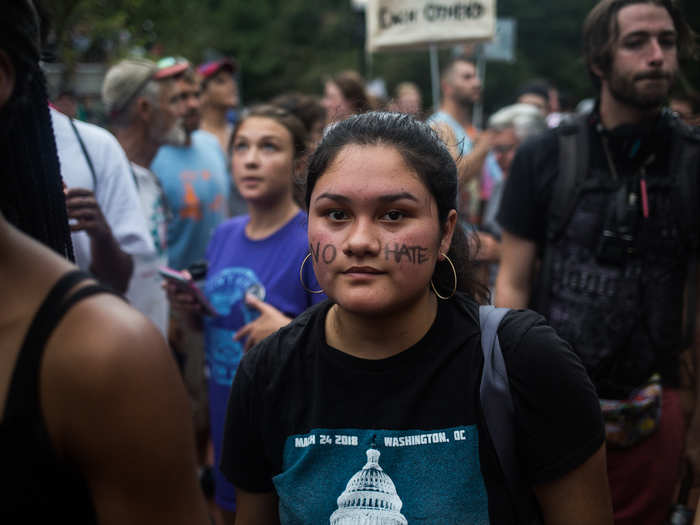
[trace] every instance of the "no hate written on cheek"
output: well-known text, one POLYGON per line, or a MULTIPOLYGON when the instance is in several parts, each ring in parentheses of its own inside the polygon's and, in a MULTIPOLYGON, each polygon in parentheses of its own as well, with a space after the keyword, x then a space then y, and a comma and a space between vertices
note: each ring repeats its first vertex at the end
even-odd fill
MULTIPOLYGON (((384 255, 384 260, 399 263, 406 261, 410 263, 420 265, 429 262, 431 258, 426 247, 395 243, 392 245, 388 243, 380 251, 384 255)), ((311 244, 310 249, 313 258, 316 263, 322 262, 325 264, 330 264, 334 262, 337 256, 337 248, 332 244, 326 244, 322 246, 319 241, 315 245, 311 244)))

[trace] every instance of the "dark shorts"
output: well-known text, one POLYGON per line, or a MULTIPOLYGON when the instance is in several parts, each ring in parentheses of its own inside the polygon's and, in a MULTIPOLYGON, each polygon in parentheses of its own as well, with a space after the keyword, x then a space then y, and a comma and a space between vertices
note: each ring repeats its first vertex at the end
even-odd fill
POLYGON ((662 400, 662 415, 659 429, 648 438, 636 446, 625 449, 608 449, 607 454, 608 475, 612 492, 615 525, 662 525, 668 517, 679 478, 685 435, 684 421, 679 392, 676 390, 664 389, 662 400))

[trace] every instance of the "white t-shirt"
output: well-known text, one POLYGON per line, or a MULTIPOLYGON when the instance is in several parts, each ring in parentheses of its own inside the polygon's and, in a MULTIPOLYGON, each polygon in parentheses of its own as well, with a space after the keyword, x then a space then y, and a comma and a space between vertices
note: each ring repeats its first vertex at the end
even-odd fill
POLYGON ((167 297, 161 286, 162 279, 158 273, 158 267, 167 265, 168 260, 167 249, 167 221, 163 191, 155 175, 148 170, 131 162, 133 174, 136 183, 143 213, 156 250, 150 254, 133 254, 134 270, 126 296, 130 303, 154 322, 164 336, 167 336, 168 317, 169 311, 167 297))
MULTIPOLYGON (((62 176, 67 188, 84 188, 94 192, 102 212, 116 240, 123 251, 132 255, 143 255, 155 253, 153 242, 147 228, 136 189, 125 153, 114 136, 107 131, 97 126, 77 121, 75 123, 95 169, 96 185, 81 146, 67 116, 52 108, 50 112, 55 136, 62 176)), ((72 239, 77 266, 84 270, 89 270, 91 260, 89 236, 84 232, 73 232, 72 239)))

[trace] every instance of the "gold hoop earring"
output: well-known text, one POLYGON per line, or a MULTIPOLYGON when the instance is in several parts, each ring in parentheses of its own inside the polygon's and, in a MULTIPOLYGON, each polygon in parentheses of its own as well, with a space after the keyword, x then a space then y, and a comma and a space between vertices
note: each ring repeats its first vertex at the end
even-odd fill
POLYGON ((447 300, 451 298, 455 293, 457 289, 457 276, 455 267, 450 259, 447 254, 441 253, 445 258, 449 264, 451 268, 453 275, 454 281, 454 285, 452 290, 449 296, 444 296, 439 293, 432 279, 430 280, 430 284, 434 293, 435 293, 437 297, 443 300, 447 300))
POLYGON ((300 268, 299 273, 299 278, 302 288, 307 292, 313 294, 319 294, 324 293, 324 289, 316 290, 312 290, 307 287, 304 282, 303 277, 303 268, 309 257, 313 254, 309 253, 304 259, 300 268))

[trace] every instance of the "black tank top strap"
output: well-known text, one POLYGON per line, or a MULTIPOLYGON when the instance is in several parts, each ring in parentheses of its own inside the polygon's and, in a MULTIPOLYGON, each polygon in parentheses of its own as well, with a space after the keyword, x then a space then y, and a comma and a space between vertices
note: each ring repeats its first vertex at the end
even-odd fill
POLYGON ((6 405, 6 411, 3 417, 3 421, 9 421, 14 417, 22 417, 25 407, 39 407, 39 374, 41 362, 46 344, 52 333, 61 320, 71 307, 84 298, 101 293, 117 294, 108 287, 98 284, 87 285, 68 295, 71 289, 81 282, 93 278, 88 274, 79 270, 75 270, 64 275, 55 284, 38 310, 27 332, 16 363, 12 381, 8 393, 6 405))

